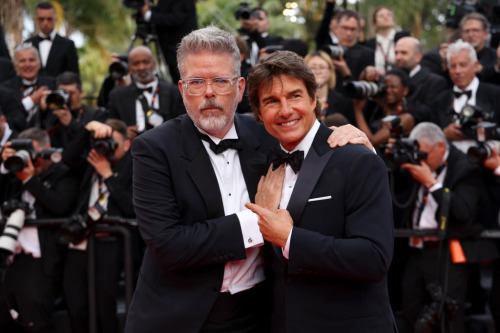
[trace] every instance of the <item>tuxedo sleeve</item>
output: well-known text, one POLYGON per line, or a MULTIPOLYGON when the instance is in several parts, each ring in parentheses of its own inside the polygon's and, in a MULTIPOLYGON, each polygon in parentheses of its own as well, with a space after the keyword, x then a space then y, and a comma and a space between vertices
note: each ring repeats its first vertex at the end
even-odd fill
MULTIPOLYGON (((193 216, 192 210, 201 210, 205 209, 203 201, 196 199, 199 194, 191 185, 180 156, 174 156, 168 153, 166 148, 157 143, 157 137, 150 135, 141 135, 132 141, 134 206, 141 234, 156 262, 166 270, 183 270, 208 265, 218 264, 247 258, 239 221, 236 214, 210 219, 189 219, 185 216, 193 216)), ((214 188, 213 195, 219 195, 214 188)), ((169 130, 165 127, 158 130, 169 130)), ((204 214, 194 214, 198 217, 204 214)))
MULTIPOLYGON (((389 268, 392 257, 393 245, 393 227, 391 198, 388 183, 387 171, 381 159, 370 151, 357 155, 348 169, 341 177, 346 177, 344 213, 344 234, 341 238, 316 232, 299 227, 294 227, 291 237, 288 267, 288 273, 292 275, 311 274, 333 276, 350 279, 377 282, 384 278, 389 268)), ((333 221, 328 219, 329 214, 324 214, 325 219, 322 223, 329 224, 342 223, 342 221, 333 221)))
POLYGON ((73 41, 68 39, 68 44, 69 46, 66 55, 66 70, 69 71, 73 72, 79 75, 80 74, 79 69, 78 61, 78 57, 75 45, 73 41))

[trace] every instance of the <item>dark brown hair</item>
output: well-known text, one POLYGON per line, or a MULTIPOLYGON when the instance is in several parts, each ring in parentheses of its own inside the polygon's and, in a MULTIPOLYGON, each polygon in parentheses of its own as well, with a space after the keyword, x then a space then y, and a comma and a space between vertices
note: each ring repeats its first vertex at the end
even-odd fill
POLYGON ((296 53, 289 51, 277 51, 266 57, 260 59, 256 65, 252 67, 249 73, 247 83, 248 84, 247 93, 255 118, 259 121, 260 110, 260 106, 258 93, 261 88, 271 85, 274 79, 284 75, 302 81, 306 88, 308 94, 312 101, 316 100, 315 114, 318 117, 322 109, 321 104, 316 98, 317 84, 313 73, 304 61, 296 53))

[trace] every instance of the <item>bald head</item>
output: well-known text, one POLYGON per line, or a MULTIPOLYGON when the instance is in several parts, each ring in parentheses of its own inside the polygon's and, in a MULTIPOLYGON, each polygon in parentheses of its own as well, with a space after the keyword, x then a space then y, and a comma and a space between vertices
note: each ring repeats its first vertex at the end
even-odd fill
POLYGON ((128 56, 129 66, 129 71, 135 81, 143 84, 147 84, 151 82, 155 79, 155 75, 156 63, 152 51, 148 47, 140 45, 135 47, 130 51, 128 56))
POLYGON ((411 71, 419 64, 422 58, 422 48, 419 40, 413 37, 403 37, 396 42, 395 49, 395 61, 397 66, 403 68, 407 69, 411 71))

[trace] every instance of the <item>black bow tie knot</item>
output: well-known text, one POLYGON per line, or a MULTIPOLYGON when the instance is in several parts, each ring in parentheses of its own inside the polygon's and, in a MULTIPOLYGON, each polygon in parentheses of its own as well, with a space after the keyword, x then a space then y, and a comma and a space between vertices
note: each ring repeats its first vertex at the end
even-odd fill
POLYGON ((142 88, 137 87, 138 92, 141 94, 144 94, 142 93, 146 92, 152 93, 153 90, 151 86, 150 87, 142 88))
POLYGON ((278 148, 274 148, 272 151, 271 161, 273 165, 273 170, 277 169, 281 165, 285 163, 289 165, 296 174, 301 168, 304 158, 304 151, 300 150, 295 151, 291 153, 288 153, 278 148))
POLYGON ((225 139, 220 141, 219 144, 215 144, 215 142, 207 135, 203 134, 199 132, 199 135, 201 139, 208 142, 210 146, 210 148, 215 154, 219 154, 227 150, 228 149, 233 149, 240 150, 242 149, 241 142, 239 139, 225 139))
POLYGON ((472 92, 471 90, 468 90, 464 91, 453 91, 454 96, 458 99, 459 98, 463 95, 466 95, 468 100, 469 98, 470 100, 471 94, 472 96, 472 92))
POLYGON ((51 41, 51 38, 49 34, 49 36, 45 36, 45 37, 40 35, 38 36, 39 42, 45 41, 43 40, 51 41))

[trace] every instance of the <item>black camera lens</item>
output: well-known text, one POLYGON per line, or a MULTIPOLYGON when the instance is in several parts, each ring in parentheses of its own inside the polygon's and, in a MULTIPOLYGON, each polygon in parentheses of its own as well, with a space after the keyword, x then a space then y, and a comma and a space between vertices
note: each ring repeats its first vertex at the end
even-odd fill
POLYGON ((16 173, 22 171, 27 165, 28 161, 31 157, 30 153, 28 151, 24 150, 18 150, 20 151, 16 151, 14 155, 8 158, 4 161, 4 166, 8 171, 12 173, 16 173))
POLYGON ((120 62, 113 62, 109 67, 109 74, 112 79, 116 80, 121 79, 127 75, 128 73, 128 67, 127 63, 123 61, 118 61, 120 62))
POLYGON ((91 139, 91 148, 92 148, 99 154, 105 156, 111 156, 114 152, 118 146, 117 142, 111 138, 107 138, 105 139, 91 139))
POLYGON ((321 50, 327 53, 330 57, 334 59, 338 59, 341 55, 343 55, 345 51, 344 47, 336 45, 326 45, 322 47, 321 50))
POLYGON ((478 164, 482 164, 487 158, 491 156, 491 152, 492 152, 491 148, 487 143, 479 142, 476 146, 472 146, 468 149, 467 154, 468 159, 471 163, 478 164))
POLYGON ((353 81, 345 84, 344 89, 347 95, 352 98, 365 98, 370 97, 381 96, 385 94, 386 88, 385 84, 381 83, 366 81, 353 81))
POLYGON ((68 105, 70 96, 68 92, 62 88, 58 88, 52 92, 47 96, 46 101, 48 109, 53 110, 63 109, 64 105, 68 105))

